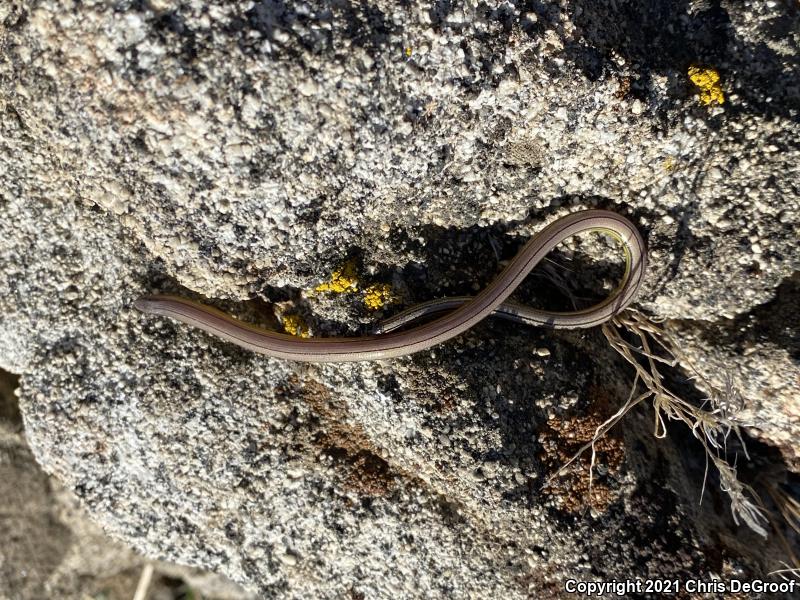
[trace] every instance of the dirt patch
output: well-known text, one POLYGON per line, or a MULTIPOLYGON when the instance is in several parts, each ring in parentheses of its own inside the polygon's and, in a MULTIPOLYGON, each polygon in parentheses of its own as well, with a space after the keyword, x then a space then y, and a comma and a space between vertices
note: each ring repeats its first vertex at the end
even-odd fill
MULTIPOLYGON (((587 506, 602 514, 619 496, 619 491, 614 484, 625 460, 625 445, 620 435, 613 429, 595 444, 596 459, 590 488, 589 471, 592 451, 587 451, 570 465, 543 490, 556 504, 559 509, 572 513, 579 513, 587 506)), ((543 448, 539 455, 549 475, 554 474, 573 457, 578 450, 591 440, 597 428, 605 421, 608 403, 607 396, 600 388, 595 387, 590 390, 592 405, 598 412, 583 416, 554 417, 549 420, 538 438, 543 448)))
POLYGON ((334 398, 326 387, 317 382, 293 377, 277 393, 301 398, 308 406, 314 414, 308 441, 312 444, 316 451, 330 458, 341 474, 341 483, 347 488, 367 497, 387 495, 393 488, 399 472, 382 457, 380 449, 371 441, 361 426, 348 423, 346 405, 342 400, 334 398))
POLYGON ((19 377, 1 369, 0 370, 0 426, 4 426, 12 431, 21 431, 23 424, 18 401, 13 391, 18 387, 19 377))

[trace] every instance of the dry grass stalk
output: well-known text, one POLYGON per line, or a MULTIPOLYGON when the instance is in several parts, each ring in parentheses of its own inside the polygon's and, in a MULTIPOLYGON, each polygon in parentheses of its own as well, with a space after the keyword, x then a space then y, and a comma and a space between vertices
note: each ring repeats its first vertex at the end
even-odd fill
MULTIPOLYGON (((655 413, 654 434, 658 439, 666 436, 666 420, 679 421, 686 425, 703 446, 706 456, 706 475, 709 463, 713 463, 719 472, 721 489, 730 496, 733 519, 738 524, 742 521, 763 537, 767 537, 766 525, 769 521, 762 502, 752 487, 739 481, 736 474, 736 466, 727 461, 727 443, 731 433, 735 434, 747 456, 746 450, 738 427, 744 423, 736 419, 744 404, 744 399, 730 376, 726 376, 723 388, 716 387, 701 374, 695 370, 681 354, 679 344, 658 324, 639 311, 628 309, 603 325, 603 332, 611 345, 635 370, 635 377, 628 400, 618 411, 598 427, 592 440, 580 449, 553 477, 560 475, 564 469, 587 450, 592 449, 589 477, 591 481, 594 464, 595 443, 633 408, 644 401, 651 400, 655 413), (659 368, 674 367, 680 362, 689 365, 693 376, 708 392, 708 396, 700 406, 688 402, 667 387, 659 368), (639 347, 627 342, 622 335, 627 331, 638 337, 639 347)), ((704 477, 701 501, 706 481, 704 477)))

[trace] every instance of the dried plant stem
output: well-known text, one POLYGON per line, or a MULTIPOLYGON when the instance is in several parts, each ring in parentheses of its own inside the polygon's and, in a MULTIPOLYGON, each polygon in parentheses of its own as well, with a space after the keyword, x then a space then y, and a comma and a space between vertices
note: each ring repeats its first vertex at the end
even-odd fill
MULTIPOLYGON (((655 413, 654 436, 660 439, 667 435, 666 420, 679 421, 686 425, 705 450, 707 475, 709 462, 714 464, 720 474, 720 488, 730 496, 733 520, 739 525, 740 520, 762 536, 767 537, 765 526, 768 522, 763 503, 751 486, 742 483, 737 479, 735 463, 730 465, 727 456, 727 439, 734 432, 748 456, 738 427, 743 424, 737 417, 744 405, 744 399, 728 375, 722 388, 716 387, 692 366, 681 353, 679 344, 659 325, 639 311, 628 309, 603 325, 603 332, 609 343, 636 371, 629 398, 619 410, 597 428, 590 442, 585 445, 554 475, 548 480, 547 484, 587 450, 591 449, 592 455, 589 472, 590 486, 595 459, 595 443, 634 407, 648 399, 652 401, 655 413), (691 370, 693 379, 697 380, 709 395, 700 407, 690 403, 668 388, 659 368, 676 366, 680 362, 691 370), (637 337, 638 346, 626 341, 623 336, 624 331, 637 337)), ((705 489, 706 477, 704 477, 701 501, 705 489)), ((786 504, 795 510, 798 506, 786 504)))
POLYGON ((154 572, 154 568, 152 564, 148 562, 144 566, 133 597, 133 600, 145 600, 148 593, 154 572))

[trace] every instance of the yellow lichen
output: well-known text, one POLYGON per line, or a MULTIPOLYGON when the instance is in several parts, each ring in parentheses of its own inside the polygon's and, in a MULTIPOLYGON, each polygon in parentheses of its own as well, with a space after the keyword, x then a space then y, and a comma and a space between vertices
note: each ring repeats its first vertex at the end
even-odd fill
POLYGON ((673 158, 671 157, 667 157, 662 163, 664 170, 668 171, 672 171, 675 167, 675 162, 673 158))
POLYGON ((328 282, 319 285, 313 290, 316 292, 327 292, 338 293, 353 292, 358 289, 358 279, 356 273, 355 261, 349 261, 333 272, 328 282))
POLYGON ((701 102, 706 105, 717 104, 724 104, 724 96, 720 82, 720 75, 715 69, 692 66, 688 71, 688 75, 690 79, 699 89, 699 97, 701 102))
POLYGON ((297 337, 306 338, 310 337, 310 331, 308 326, 304 319, 298 315, 284 315, 282 318, 283 329, 289 334, 297 337))
POLYGON ((372 310, 377 310, 382 308, 387 304, 393 302, 394 296, 390 285, 386 284, 373 284, 366 289, 363 301, 366 307, 372 310))
MULTIPOLYGON (((352 260, 347 262, 333 272, 328 282, 323 283, 315 287, 313 292, 317 293, 326 292, 338 294, 357 292, 361 285, 356 269, 356 262, 352 260)), ((365 306, 372 310, 377 310, 394 301, 394 297, 390 284, 373 284, 363 289, 363 301, 365 306)))

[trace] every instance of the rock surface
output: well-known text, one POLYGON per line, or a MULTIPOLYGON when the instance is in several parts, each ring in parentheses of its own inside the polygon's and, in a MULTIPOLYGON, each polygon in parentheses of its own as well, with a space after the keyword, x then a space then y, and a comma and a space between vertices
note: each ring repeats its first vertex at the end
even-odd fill
MULTIPOLYGON (((759 415, 750 428, 778 473, 797 468, 798 410, 797 323, 767 310, 750 335, 748 360, 738 340, 741 320, 772 300, 798 270, 799 156, 798 7, 790 2, 507 3, 503 2, 333 2, 292 5, 281 2, 56 2, 45 0, 0 5, 0 226, 6 234, 0 242, 0 366, 21 375, 21 407, 35 459, 79 495, 97 521, 146 554, 218 571, 271 597, 559 597, 566 578, 701 577, 765 573, 786 557, 773 536, 766 544, 733 525, 713 484, 698 508, 704 468, 702 449, 677 431, 668 440, 652 440, 650 413, 633 413, 604 444, 597 488, 585 487, 586 466, 550 489, 541 485, 627 396, 632 376, 598 332, 558 334, 489 322, 431 352, 383 363, 307 366, 251 355, 167 320, 142 317, 131 302, 148 289, 183 290, 268 327, 295 314, 305 318, 315 335, 351 334, 380 317, 364 305, 364 289, 388 283, 403 304, 473 290, 488 282, 518 241, 568 211, 597 205, 629 214, 647 235, 651 265, 639 306, 656 317, 679 319, 695 332, 684 337, 688 357, 712 370, 747 364, 746 391, 759 415), (718 75, 724 104, 705 104, 689 68, 718 75), (310 293, 354 257, 351 293, 310 293)), ((557 289, 540 274, 532 278, 547 300, 558 302, 557 289)), ((594 244, 571 244, 577 266, 594 244)))
POLYGON ((0 504, 3 508, 0 529, 3 545, 0 549, 0 599, 19 600, 46 598, 129 600, 140 585, 144 568, 150 563, 154 571, 147 588, 149 600, 171 600, 187 588, 210 600, 247 600, 254 597, 223 577, 172 564, 157 563, 137 554, 121 543, 110 539, 97 524, 91 521, 75 496, 41 471, 25 442, 21 419, 13 393, 16 383, 5 371, 0 371, 0 504))

